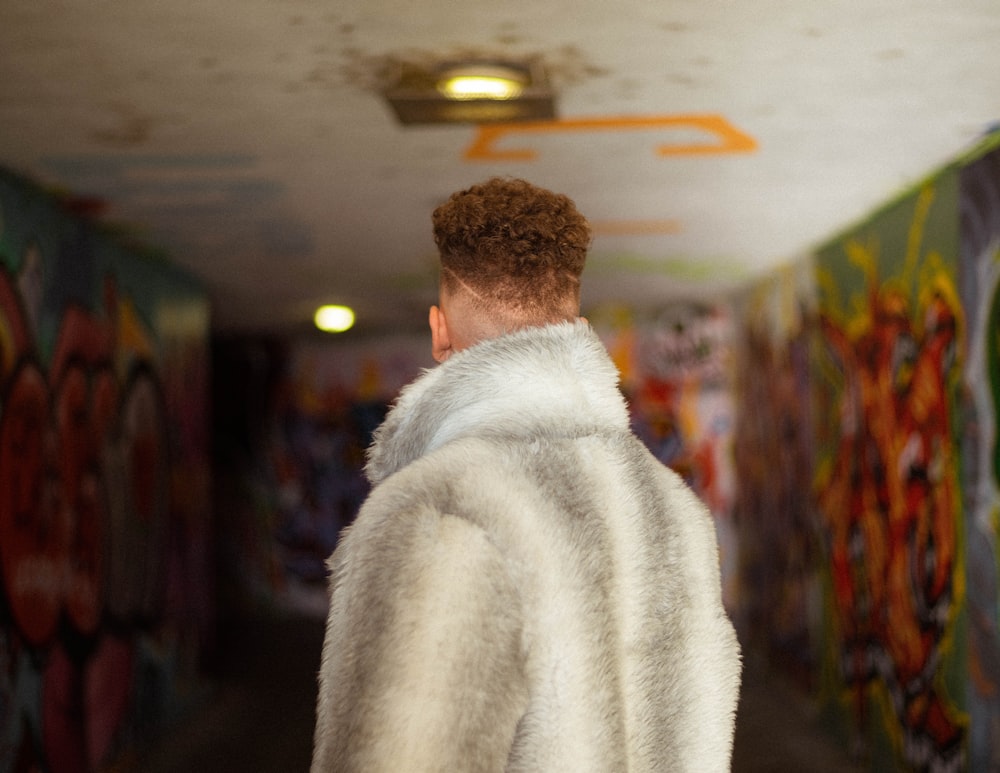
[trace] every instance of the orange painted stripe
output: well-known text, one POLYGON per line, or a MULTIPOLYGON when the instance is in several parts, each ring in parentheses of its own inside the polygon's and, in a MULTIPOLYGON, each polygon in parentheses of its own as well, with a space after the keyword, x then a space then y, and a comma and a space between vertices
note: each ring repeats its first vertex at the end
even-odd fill
POLYGON ((475 138, 464 154, 465 160, 482 161, 529 161, 537 158, 537 151, 527 148, 500 151, 494 145, 509 136, 569 132, 694 129, 706 132, 709 141, 704 143, 659 144, 654 152, 661 156, 735 153, 754 152, 758 146, 755 140, 729 123, 724 117, 717 115, 690 115, 686 116, 640 116, 573 119, 502 124, 483 124, 478 126, 475 138))
POLYGON ((680 221, 668 219, 661 220, 609 220, 591 221, 592 230, 595 236, 648 235, 665 235, 678 234, 683 230, 680 221))

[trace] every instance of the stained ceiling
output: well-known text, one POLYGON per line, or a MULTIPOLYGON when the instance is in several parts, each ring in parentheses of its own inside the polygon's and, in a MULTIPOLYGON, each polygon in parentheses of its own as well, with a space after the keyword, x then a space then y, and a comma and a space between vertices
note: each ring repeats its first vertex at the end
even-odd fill
POLYGON ((596 234, 584 286, 585 306, 621 301, 646 308, 674 299, 715 297, 797 258, 959 154, 1000 121, 1000 5, 994 0, 869 0, 718 2, 629 0, 508 0, 502 3, 383 0, 93 0, 14 0, 0 10, 0 164, 73 196, 80 208, 160 249, 206 283, 217 331, 289 332, 303 329, 319 302, 351 303, 359 313, 359 330, 378 332, 422 326, 436 290, 429 212, 451 192, 495 174, 519 176, 569 194, 592 221, 596 234), (556 91, 556 119, 528 124, 401 126, 381 94, 395 65, 464 57, 537 59, 556 91))

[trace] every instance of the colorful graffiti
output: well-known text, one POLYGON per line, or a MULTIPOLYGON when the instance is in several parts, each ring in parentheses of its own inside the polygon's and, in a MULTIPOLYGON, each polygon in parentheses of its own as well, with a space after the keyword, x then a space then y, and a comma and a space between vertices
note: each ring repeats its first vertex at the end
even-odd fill
POLYGON ((352 521, 370 488, 363 474, 365 452, 390 403, 401 387, 416 376, 421 368, 433 365, 427 336, 400 336, 358 343, 302 340, 262 349, 259 342, 236 339, 216 347, 220 379, 236 378, 248 402, 240 405, 228 398, 224 415, 215 416, 220 437, 226 448, 220 456, 220 478, 226 491, 223 537, 230 574, 239 581, 237 592, 323 618, 328 609, 327 562, 343 528, 352 521))
POLYGON ((732 427, 731 384, 732 320, 725 307, 696 304, 673 304, 649 319, 636 319, 629 310, 610 307, 597 311, 590 317, 620 371, 623 391, 628 399, 634 430, 659 460, 683 476, 718 516, 727 513, 731 505, 733 480, 729 456, 732 427))
MULTIPOLYGON (((171 456, 182 471, 204 459, 204 448, 172 442, 167 396, 160 375, 164 360, 157 342, 169 338, 151 322, 120 283, 133 287, 134 265, 116 272, 111 262, 98 269, 104 249, 85 225, 65 216, 25 185, 0 188, 0 377, 0 576, 3 600, 0 615, 0 770, 94 771, 105 765, 144 724, 155 721, 163 694, 144 704, 149 673, 165 672, 178 651, 160 647, 161 638, 177 632, 165 630, 171 592, 178 579, 171 573, 172 516, 185 511, 173 501, 171 456), (73 265, 68 275, 59 268, 73 265)), ((208 503, 188 501, 187 517, 196 512, 204 518, 208 503)), ((185 346, 204 349, 205 324, 185 346)), ((174 552, 184 556, 192 545, 174 546, 174 552)), ((150 270, 146 282, 162 281, 150 270)), ((206 624, 201 613, 190 624, 206 624)))
POLYGON ((957 770, 963 766, 968 718, 959 710, 962 690, 945 678, 963 658, 958 649, 963 589, 957 426, 955 417, 965 323, 955 284, 954 185, 940 179, 819 255, 820 329, 824 345, 816 357, 818 401, 816 490, 826 533, 832 599, 834 662, 861 745, 873 722, 892 742, 893 753, 912 769, 957 770))
POLYGON ((610 306, 595 311, 588 317, 605 343, 620 372, 622 388, 628 400, 633 430, 659 460, 674 470, 688 482, 713 513, 721 546, 724 602, 732 609, 736 606, 736 557, 730 515, 735 487, 731 451, 734 423, 731 381, 733 332, 731 315, 724 305, 675 303, 663 308, 654 316, 639 319, 626 308, 610 306))

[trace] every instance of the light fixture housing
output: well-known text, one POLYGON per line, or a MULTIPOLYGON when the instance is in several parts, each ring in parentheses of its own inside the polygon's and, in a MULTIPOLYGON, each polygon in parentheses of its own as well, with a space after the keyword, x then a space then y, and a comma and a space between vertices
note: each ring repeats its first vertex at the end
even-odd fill
POLYGON ((519 62, 504 60, 479 60, 447 61, 429 65, 398 62, 392 84, 383 92, 397 118, 403 125, 445 123, 490 123, 555 119, 555 99, 541 62, 536 59, 519 62))

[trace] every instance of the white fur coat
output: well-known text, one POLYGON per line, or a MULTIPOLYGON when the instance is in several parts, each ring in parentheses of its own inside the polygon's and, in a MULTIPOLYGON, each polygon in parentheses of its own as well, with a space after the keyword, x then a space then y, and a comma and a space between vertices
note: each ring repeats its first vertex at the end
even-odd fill
POLYGON ((717 547, 710 515, 679 478, 655 460, 630 432, 628 414, 617 386, 617 373, 598 338, 583 322, 531 329, 478 344, 424 374, 404 391, 376 435, 366 471, 376 487, 331 559, 332 600, 321 666, 313 772, 463 771, 507 772, 720 771, 729 768, 740 677, 740 653, 734 630, 721 605, 717 547))

